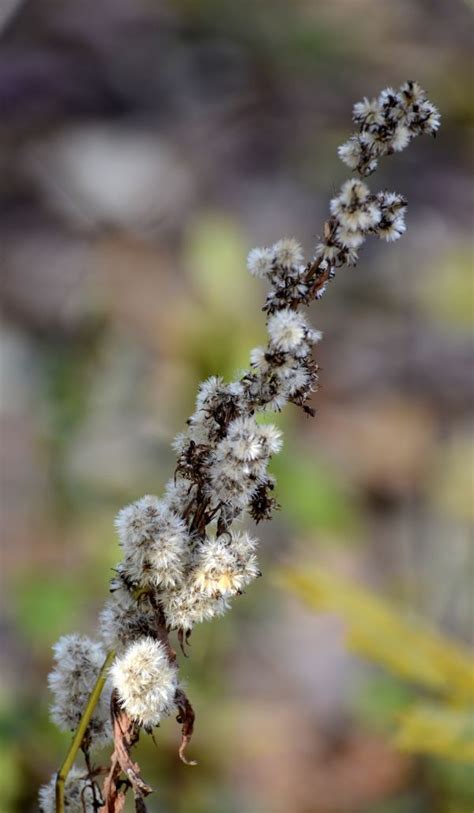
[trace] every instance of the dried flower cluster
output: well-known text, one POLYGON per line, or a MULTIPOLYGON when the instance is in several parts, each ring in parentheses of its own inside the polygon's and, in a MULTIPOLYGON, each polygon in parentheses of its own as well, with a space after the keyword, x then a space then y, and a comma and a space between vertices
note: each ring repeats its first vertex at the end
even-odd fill
MULTIPOLYGON (((117 653, 102 700, 95 708, 82 745, 89 766, 89 750, 112 734, 107 711, 111 697, 114 750, 101 796, 90 768, 88 787, 81 772, 70 772, 65 787, 66 810, 87 809, 92 799, 96 808, 114 810, 130 785, 141 805, 148 791, 128 754, 142 727, 147 731, 175 711, 182 726, 181 757, 193 731, 194 712, 179 682, 177 660, 167 637, 174 629, 183 648, 195 624, 223 614, 260 573, 256 555, 257 541, 235 524, 247 514, 256 522, 270 518, 277 504, 273 494, 275 482, 268 470, 270 460, 282 447, 281 433, 274 425, 258 420, 259 413, 278 411, 289 401, 313 415, 309 400, 317 388, 319 370, 311 349, 323 336, 307 322, 301 308, 320 298, 339 267, 356 264, 361 244, 371 235, 391 242, 405 232, 405 199, 395 191, 372 193, 362 179, 347 180, 330 203, 330 213, 312 259, 305 264, 301 247, 294 239, 283 239, 271 247, 253 249, 248 256, 248 270, 270 285, 264 308, 267 316, 268 344, 251 350, 249 370, 232 384, 214 377, 202 383, 186 431, 175 438, 176 469, 161 498, 148 495, 120 510, 116 522, 122 557, 111 585, 112 596, 100 615, 100 637, 106 648, 117 653)), ((437 132, 440 116, 416 82, 407 82, 396 92, 387 88, 373 101, 365 99, 354 107, 353 118, 360 130, 338 149, 341 160, 364 176, 374 171, 381 156, 402 150, 415 135, 437 132)), ((101 645, 75 635, 62 638, 55 648, 56 665, 49 679, 55 700, 51 717, 63 730, 76 728, 105 656, 101 645)), ((46 813, 54 811, 53 783, 40 790, 41 809, 46 813)))
POLYGON ((350 139, 338 149, 340 159, 352 169, 357 169, 361 175, 368 175, 375 171, 380 157, 404 150, 413 138, 424 133, 435 135, 440 125, 440 116, 438 110, 427 98, 425 91, 415 81, 407 81, 396 91, 391 88, 384 89, 378 97, 370 100, 366 98, 362 101, 355 104, 353 110, 353 120, 359 127, 359 132, 352 135, 350 139))
MULTIPOLYGON (((105 652, 102 644, 77 634, 70 634, 60 638, 53 648, 55 665, 48 678, 48 685, 54 697, 54 703, 51 707, 51 717, 61 731, 74 731, 78 725, 105 658, 105 652)), ((98 747, 112 738, 109 702, 105 691, 95 709, 87 731, 87 739, 98 747)))
POLYGON ((125 652, 117 658, 111 669, 111 680, 117 690, 121 703, 127 710, 131 717, 143 726, 150 727, 158 725, 162 717, 168 715, 175 707, 174 699, 178 684, 177 669, 175 664, 169 662, 167 651, 160 642, 150 637, 141 637, 129 646, 125 652))

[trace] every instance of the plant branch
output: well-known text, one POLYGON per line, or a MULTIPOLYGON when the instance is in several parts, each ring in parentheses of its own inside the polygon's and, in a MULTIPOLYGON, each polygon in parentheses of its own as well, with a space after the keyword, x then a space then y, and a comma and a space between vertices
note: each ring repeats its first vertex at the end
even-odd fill
POLYGON ((74 763, 77 753, 81 746, 88 726, 100 697, 106 681, 108 670, 115 656, 114 650, 110 650, 101 668, 95 684, 89 697, 78 727, 76 731, 63 763, 57 774, 55 789, 55 795, 56 813, 64 813, 64 788, 67 777, 74 763))
POLYGON ((114 742, 114 749, 111 759, 110 770, 104 782, 103 791, 104 804, 100 813, 119 813, 123 808, 125 801, 125 794, 128 787, 132 787, 136 800, 140 799, 152 792, 152 788, 141 779, 139 766, 130 758, 130 750, 137 741, 139 736, 139 729, 135 723, 118 704, 116 692, 113 692, 111 702, 114 742), (126 777, 125 790, 120 788, 120 775, 123 771, 126 777))

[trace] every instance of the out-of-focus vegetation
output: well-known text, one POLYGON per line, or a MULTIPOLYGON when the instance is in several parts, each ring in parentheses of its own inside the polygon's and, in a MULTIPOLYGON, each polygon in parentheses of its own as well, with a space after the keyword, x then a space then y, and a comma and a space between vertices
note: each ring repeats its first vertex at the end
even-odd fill
POLYGON ((403 615, 400 611, 332 574, 320 571, 307 572, 288 569, 276 574, 275 581, 298 595, 314 609, 338 613, 344 620, 348 630, 347 643, 351 650, 382 666, 396 676, 421 689, 441 695, 441 702, 409 702, 394 722, 396 729, 395 741, 400 748, 416 753, 437 755, 459 761, 474 763, 473 705, 474 701, 474 660, 458 645, 426 628, 421 627, 415 618, 403 615))
POLYGON ((334 150, 348 135, 352 102, 409 78, 417 78, 444 115, 437 140, 420 139, 404 154, 387 159, 371 183, 405 193, 409 200, 407 236, 393 246, 371 245, 356 269, 341 273, 310 317, 325 336, 318 348, 322 387, 314 397, 315 421, 290 410, 276 417, 285 432, 285 447, 273 464, 282 509, 270 524, 259 526, 263 575, 229 615, 193 632, 190 657, 182 667, 198 718, 190 753, 200 764, 191 770, 177 760, 178 729, 172 720, 138 746, 144 775, 157 789, 148 809, 168 813, 471 813, 474 808, 471 697, 467 651, 472 633, 472 451, 470 173, 473 103, 468 82, 473 8, 466 2, 320 2, 178 2, 10 0, 0 10, 0 208, 2 324, 0 405, 3 555, 0 710, 0 810, 11 813, 35 811, 37 788, 61 762, 69 740, 49 724, 47 678, 54 640, 71 629, 92 633, 118 553, 112 518, 125 501, 159 491, 174 469, 170 441, 192 410, 197 383, 210 373, 229 377, 247 363, 248 349, 264 339, 263 286, 244 271, 248 249, 293 233, 310 253, 327 211, 328 198, 347 175, 334 150), (272 572, 293 573, 297 567, 312 609, 273 582, 272 572))

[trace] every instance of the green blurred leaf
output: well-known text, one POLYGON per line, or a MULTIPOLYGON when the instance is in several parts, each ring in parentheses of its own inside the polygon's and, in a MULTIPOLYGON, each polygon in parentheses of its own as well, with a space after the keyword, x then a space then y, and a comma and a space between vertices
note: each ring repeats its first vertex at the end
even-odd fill
POLYGON ((21 631, 38 650, 47 647, 66 631, 73 629, 79 615, 78 608, 83 606, 85 599, 85 591, 80 575, 76 571, 68 577, 63 574, 33 574, 23 575, 17 589, 13 590, 12 610, 21 631))
POLYGON ((382 674, 377 677, 364 683, 357 696, 355 712, 363 724, 369 724, 377 729, 385 730, 393 726, 396 717, 413 701, 416 696, 415 690, 389 674, 382 674))
POLYGON ((426 770, 427 777, 436 793, 444 797, 451 797, 451 804, 445 808, 450 813, 472 813, 474 809, 474 791, 473 770, 471 765, 437 758, 433 758, 427 763, 426 770))
POLYGON ((364 809, 361 813, 425 813, 425 806, 421 807, 419 796, 409 792, 398 795, 394 798, 381 801, 364 809))
MULTIPOLYGON (((321 531, 327 531, 342 535, 350 531, 352 536, 357 529, 360 520, 355 501, 333 473, 325 464, 301 454, 295 455, 293 451, 286 453, 285 449, 272 460, 271 469, 277 479, 277 493, 279 501, 284 507, 285 512, 297 529, 314 532, 315 528, 321 531)), ((291 442, 287 441, 285 447, 291 446, 291 442)))

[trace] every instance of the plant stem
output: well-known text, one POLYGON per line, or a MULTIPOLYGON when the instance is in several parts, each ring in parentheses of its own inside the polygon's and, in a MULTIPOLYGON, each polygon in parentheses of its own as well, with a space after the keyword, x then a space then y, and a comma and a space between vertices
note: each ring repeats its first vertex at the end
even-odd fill
POLYGON ((115 656, 115 651, 111 650, 108 654, 101 668, 95 684, 90 694, 79 724, 63 763, 57 775, 55 790, 55 801, 56 813, 64 813, 64 788, 67 777, 73 765, 78 751, 81 746, 85 733, 101 694, 107 678, 107 672, 115 656))

